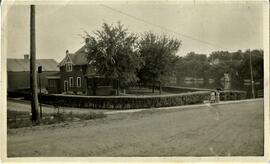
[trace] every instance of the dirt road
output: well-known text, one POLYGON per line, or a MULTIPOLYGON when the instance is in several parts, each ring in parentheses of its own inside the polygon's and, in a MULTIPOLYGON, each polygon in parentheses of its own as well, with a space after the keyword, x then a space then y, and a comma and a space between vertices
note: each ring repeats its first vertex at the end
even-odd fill
POLYGON ((223 105, 189 108, 186 110, 169 110, 147 111, 135 113, 111 115, 107 119, 86 121, 57 126, 53 127, 49 126, 30 129, 16 129, 8 131, 8 148, 7 152, 9 157, 27 156, 53 157, 51 156, 109 156, 246 156, 258 156, 263 155, 263 146, 264 142, 263 137, 263 100, 257 101, 223 105))

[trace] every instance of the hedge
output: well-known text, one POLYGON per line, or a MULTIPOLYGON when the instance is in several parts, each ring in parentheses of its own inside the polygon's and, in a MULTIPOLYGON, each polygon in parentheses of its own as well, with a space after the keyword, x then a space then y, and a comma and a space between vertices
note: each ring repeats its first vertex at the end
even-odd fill
POLYGON ((42 94, 40 97, 40 101, 45 104, 60 106, 76 107, 83 108, 106 109, 129 109, 144 108, 161 107, 176 106, 192 104, 196 104, 203 103, 203 101, 209 99, 210 92, 204 91, 197 91, 199 92, 180 94, 163 95, 147 96, 86 96, 64 95, 54 95, 42 94))
POLYGON ((226 91, 221 91, 220 94, 220 99, 221 101, 234 100, 239 100, 246 99, 247 97, 247 92, 245 91, 235 91, 230 90, 226 91))
POLYGON ((30 91, 23 91, 18 90, 14 91, 8 91, 7 93, 7 97, 13 98, 17 98, 20 97, 25 99, 26 100, 30 100, 31 98, 31 96, 30 91))
MULTIPOLYGON (((196 91, 198 92, 182 93, 165 95, 141 96, 83 96, 73 95, 51 94, 43 94, 39 95, 39 101, 44 104, 52 105, 57 106, 62 106, 83 108, 106 109, 126 109, 147 108, 164 107, 173 106, 177 106, 195 104, 200 104, 204 102, 204 100, 209 100, 211 91, 196 91)), ((246 98, 246 92, 242 91, 220 91, 220 101, 233 100, 240 100, 246 98)), ((21 96, 24 96, 25 99, 30 100, 30 94, 23 93, 21 96)), ((14 97, 17 93, 9 93, 8 96, 14 97)))

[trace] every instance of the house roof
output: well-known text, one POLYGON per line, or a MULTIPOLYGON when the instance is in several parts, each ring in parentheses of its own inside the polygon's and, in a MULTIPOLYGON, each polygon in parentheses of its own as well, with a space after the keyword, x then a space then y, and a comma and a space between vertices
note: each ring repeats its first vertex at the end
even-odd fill
POLYGON ((85 53, 76 53, 78 54, 74 53, 76 54, 69 54, 69 55, 71 59, 73 64, 76 65, 83 65, 88 64, 87 54, 85 53))
POLYGON ((63 66, 67 60, 71 60, 72 64, 77 65, 84 65, 88 64, 87 54, 85 52, 85 44, 84 46, 79 49, 79 50, 74 53, 67 53, 65 57, 59 64, 59 66, 63 66))
MULTIPOLYGON (((28 59, 7 59, 7 71, 15 72, 26 71, 30 71, 30 60, 28 59)), ((42 66, 42 71, 59 71, 59 68, 57 67, 58 63, 53 59, 37 59, 36 62, 36 69, 38 69, 38 66, 42 66)))

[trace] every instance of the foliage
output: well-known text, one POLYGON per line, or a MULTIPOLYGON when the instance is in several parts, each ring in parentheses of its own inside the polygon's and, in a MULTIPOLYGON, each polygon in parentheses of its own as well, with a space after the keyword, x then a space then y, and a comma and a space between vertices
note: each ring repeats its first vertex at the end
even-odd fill
POLYGON ((145 63, 146 63, 139 72, 139 75, 141 82, 146 83, 153 83, 158 82, 165 83, 167 79, 175 73, 174 70, 177 59, 176 54, 182 42, 176 39, 169 38, 169 37, 165 35, 159 36, 151 32, 148 32, 144 34, 139 42, 139 49, 140 53, 143 58, 145 63))
POLYGON ((252 65, 253 69, 253 73, 254 79, 263 79, 263 70, 264 72, 263 65, 263 51, 261 50, 255 50, 251 51, 247 50, 247 51, 243 53, 243 57, 239 70, 239 75, 241 79, 250 79, 250 53, 251 55, 252 65))
POLYGON ((207 60, 207 56, 204 54, 197 54, 193 52, 189 52, 184 58, 180 58, 177 63, 177 69, 178 73, 181 73, 181 76, 184 77, 184 76, 189 77, 200 77, 205 78, 209 65, 208 61, 207 60))
POLYGON ((86 46, 89 48, 88 54, 88 58, 94 68, 95 67, 97 69, 97 73, 104 76, 108 78, 113 78, 120 79, 120 85, 123 86, 136 82, 138 79, 136 74, 138 69, 142 66, 143 62, 141 58, 138 50, 138 46, 136 43, 137 36, 132 33, 128 33, 127 31, 120 22, 115 26, 103 23, 102 30, 97 30, 94 34, 94 36, 91 36, 87 33, 86 37, 90 40, 86 46))
POLYGON ((233 81, 240 81, 246 79, 250 79, 250 53, 251 55, 254 79, 263 79, 263 50, 255 50, 242 52, 241 50, 235 52, 221 51, 216 51, 211 53, 207 59, 205 55, 197 54, 193 52, 189 53, 185 56, 179 59, 177 63, 177 75, 180 79, 184 77, 191 77, 208 79, 210 78, 214 79, 218 82, 223 76, 224 78, 224 73, 228 73, 233 81))

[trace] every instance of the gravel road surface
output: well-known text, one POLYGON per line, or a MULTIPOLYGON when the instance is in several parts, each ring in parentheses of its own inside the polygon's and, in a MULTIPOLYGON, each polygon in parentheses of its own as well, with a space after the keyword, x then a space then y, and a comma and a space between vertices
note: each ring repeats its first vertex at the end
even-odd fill
POLYGON ((264 148, 264 138, 263 99, 257 101, 247 102, 209 106, 197 107, 184 109, 160 110, 152 110, 133 113, 117 114, 111 115, 104 119, 68 123, 56 125, 30 128, 25 128, 8 130, 7 143, 7 152, 9 157, 30 157, 34 156, 39 157, 70 156, 84 157, 85 156, 262 156, 264 148))

